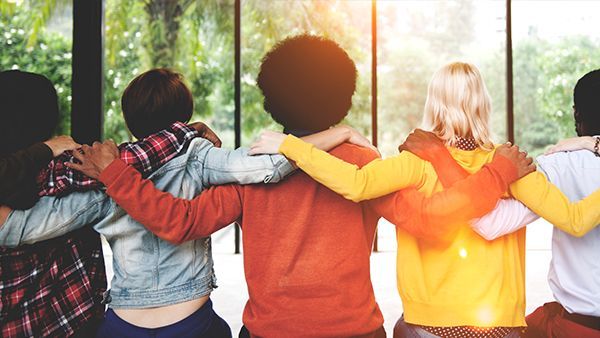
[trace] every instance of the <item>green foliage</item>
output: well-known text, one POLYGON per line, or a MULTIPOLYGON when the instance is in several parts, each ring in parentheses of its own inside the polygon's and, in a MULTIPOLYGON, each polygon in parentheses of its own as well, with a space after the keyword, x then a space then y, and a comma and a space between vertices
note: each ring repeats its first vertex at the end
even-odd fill
MULTIPOLYGON (((218 132, 227 147, 233 147, 234 101, 233 0, 105 0, 105 81, 104 85, 105 137, 121 142, 132 139, 122 118, 120 97, 128 82, 142 72, 157 66, 168 66, 184 75, 194 95, 195 119, 203 119, 218 132)), ((370 17, 370 1, 277 1, 247 0, 242 2, 242 114, 243 144, 248 144, 262 128, 280 129, 263 110, 261 94, 255 83, 261 58, 280 39, 305 32, 324 35, 337 41, 356 62, 359 72, 357 92, 347 121, 366 134, 370 133, 371 90, 370 17)), ((473 1, 443 2, 431 13, 411 12, 408 32, 385 30, 385 22, 395 21, 395 11, 379 10, 379 54, 378 58, 380 146, 385 154, 392 154, 408 132, 420 124, 428 80, 436 68, 458 56, 471 55, 474 49, 473 1), (436 17, 435 24, 430 24, 432 15, 436 17)), ((587 72, 600 66, 600 41, 580 36, 568 36, 549 41, 542 40, 534 35, 514 44, 514 93, 516 142, 533 154, 538 154, 548 145, 564 137, 573 136, 572 89, 577 79, 587 72)), ((57 132, 69 134, 70 112, 71 40, 45 27, 70 0, 30 0, 18 6, 4 0, 0 0, 0 70, 17 68, 43 74, 52 80, 59 93, 62 122, 57 132)), ((498 143, 505 140, 505 110, 504 45, 480 52, 480 66, 493 100, 493 127, 498 143)))
POLYGON ((0 70, 17 69, 30 72, 42 74, 50 79, 56 88, 59 98, 60 120, 56 133, 61 134, 70 134, 71 76, 71 43, 60 34, 49 32, 40 32, 32 46, 28 46, 31 33, 31 19, 28 11, 16 11, 9 16, 0 14, 0 60, 0 70))

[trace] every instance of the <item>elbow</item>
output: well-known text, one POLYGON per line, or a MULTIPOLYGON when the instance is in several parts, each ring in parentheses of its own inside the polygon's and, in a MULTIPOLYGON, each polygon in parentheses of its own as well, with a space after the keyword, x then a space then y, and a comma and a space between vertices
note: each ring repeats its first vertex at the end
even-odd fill
POLYGON ((348 196, 343 196, 347 199, 353 202, 358 203, 364 200, 358 195, 346 195, 348 196))
POLYGON ((487 241, 492 241, 499 237, 497 233, 491 230, 486 230, 486 228, 484 227, 480 228, 476 226, 472 226, 472 230, 474 231, 481 237, 487 241))
POLYGON ((570 229, 572 230, 568 232, 570 235, 575 237, 578 238, 584 237, 588 232, 589 231, 584 231, 581 229, 570 229))
POLYGON ((357 190, 351 190, 341 194, 345 199, 358 203, 363 201, 366 200, 365 196, 362 191, 360 191, 356 189, 357 190))
POLYGON ((496 234, 489 233, 485 232, 480 232, 479 235, 487 241, 492 241, 496 239, 497 238, 496 234))

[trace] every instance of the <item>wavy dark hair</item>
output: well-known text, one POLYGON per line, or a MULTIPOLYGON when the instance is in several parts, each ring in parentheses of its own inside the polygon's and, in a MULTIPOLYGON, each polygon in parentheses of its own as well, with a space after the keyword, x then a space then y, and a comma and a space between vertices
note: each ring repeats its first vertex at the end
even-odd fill
POLYGON ((284 126, 287 130, 320 131, 340 122, 347 114, 352 105, 352 97, 356 88, 357 71, 354 62, 344 50, 334 41, 323 37, 304 34, 288 38, 277 43, 263 58, 257 82, 264 96, 264 109, 271 115, 274 120, 284 126))

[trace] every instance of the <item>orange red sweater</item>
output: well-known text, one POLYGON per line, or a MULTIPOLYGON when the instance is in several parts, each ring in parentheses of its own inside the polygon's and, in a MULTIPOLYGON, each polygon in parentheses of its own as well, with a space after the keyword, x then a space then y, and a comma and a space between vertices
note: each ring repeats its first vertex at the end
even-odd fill
MULTIPOLYGON (((161 238, 176 243, 207 236, 234 221, 240 222, 243 230, 244 265, 249 297, 243 316, 243 322, 253 336, 276 337, 350 336, 368 334, 377 330, 383 324, 383 318, 374 297, 370 276, 370 256, 377 219, 381 216, 421 236, 438 236, 441 229, 427 227, 438 219, 479 217, 489 211, 514 179, 516 170, 507 160, 501 158, 487 166, 477 174, 455 184, 452 189, 435 194, 428 198, 413 189, 358 204, 344 199, 299 171, 278 185, 231 185, 212 187, 191 201, 177 198, 156 189, 150 181, 144 180, 135 170, 116 159, 102 174, 100 179, 107 187, 107 193, 133 217, 161 238), (482 183, 489 188, 481 192, 482 183)), ((330 153, 348 162, 362 166, 376 158, 374 152, 344 143, 330 153)))

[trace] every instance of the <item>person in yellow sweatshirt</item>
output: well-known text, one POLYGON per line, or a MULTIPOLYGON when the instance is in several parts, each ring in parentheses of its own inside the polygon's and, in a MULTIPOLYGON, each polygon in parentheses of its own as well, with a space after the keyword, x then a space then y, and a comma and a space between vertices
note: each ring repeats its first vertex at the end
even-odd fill
MULTIPOLYGON (((454 225, 445 235, 438 238, 417 238, 397 227, 397 284, 405 312, 394 330, 394 337, 518 337, 525 326, 525 228, 489 242, 473 231, 469 223, 454 225)), ((252 148, 251 153, 283 153, 314 179, 347 198, 356 202, 375 198, 411 186, 429 195, 443 189, 436 172, 445 168, 434 168, 430 163, 405 150, 395 157, 375 160, 361 169, 336 158, 292 136, 274 132, 264 132, 252 148)), ((489 122, 491 111, 491 100, 481 75, 474 65, 459 62, 446 65, 437 71, 430 82, 424 110, 424 128, 436 134, 446 145, 455 161, 469 173, 473 173, 492 160, 496 146, 491 140, 489 122)), ((509 191, 512 196, 560 229, 576 236, 582 236, 600 222, 600 189, 577 203, 572 203, 540 172, 534 172, 511 184, 509 191)))

